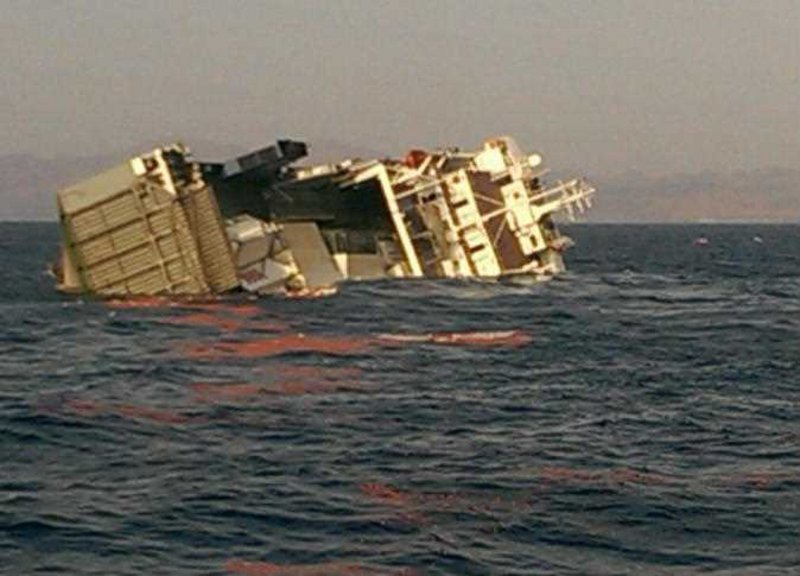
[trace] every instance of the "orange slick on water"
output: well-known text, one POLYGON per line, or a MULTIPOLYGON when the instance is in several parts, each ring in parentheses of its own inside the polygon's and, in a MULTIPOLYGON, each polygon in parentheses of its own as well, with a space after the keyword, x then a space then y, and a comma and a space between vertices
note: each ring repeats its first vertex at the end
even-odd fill
POLYGON ((282 565, 266 562, 251 562, 239 560, 229 560, 224 567, 230 572, 244 576, 345 576, 357 574, 367 574, 359 565, 342 563, 327 563, 312 565, 282 565))
POLYGON ((172 325, 202 327, 210 327, 217 328, 224 331, 236 331, 242 326, 242 322, 238 320, 220 317, 216 315, 208 313, 195 313, 184 316, 172 316, 158 319, 158 322, 172 325))
POLYGON ((342 355, 363 353, 376 345, 387 346, 399 346, 422 343, 446 345, 484 347, 519 347, 527 344, 533 340, 527 333, 516 330, 495 332, 475 332, 433 333, 417 335, 389 334, 381 334, 376 337, 352 336, 315 336, 296 333, 268 339, 210 344, 199 344, 190 346, 184 350, 190 358, 200 359, 205 358, 209 359, 235 357, 248 358, 274 356, 292 352, 314 352, 326 354, 342 355))
POLYGON ((283 336, 259 340, 235 342, 224 342, 213 344, 201 344, 188 347, 185 351, 190 358, 201 359, 242 358, 270 357, 295 352, 312 352, 336 355, 358 354, 367 351, 372 344, 368 339, 355 337, 307 336, 303 334, 289 334, 283 336))
POLYGON ((460 511, 481 512, 510 512, 524 510, 530 507, 532 498, 517 494, 515 497, 501 496, 497 494, 470 492, 435 492, 402 490, 386 484, 370 482, 359 485, 363 494, 385 505, 402 509, 401 518, 416 524, 426 524, 429 520, 422 514, 428 512, 460 511))
POLYGON ((319 394, 334 392, 354 391, 364 388, 359 382, 339 381, 283 381, 264 387, 264 392, 268 394, 284 394, 288 395, 319 394))
POLYGON ((222 331, 231 332, 242 330, 262 331, 271 332, 281 332, 288 329, 288 325, 278 322, 255 321, 245 318, 241 315, 237 315, 233 318, 208 312, 195 312, 187 315, 177 316, 170 316, 157 319, 158 322, 177 326, 206 327, 216 328, 222 331))
POLYGON ((262 386, 257 384, 225 384, 203 383, 194 383, 190 386, 197 400, 206 402, 225 401, 235 401, 250 398, 258 394, 262 391, 262 386))
MULTIPOLYGON (((362 374, 361 368, 355 367, 335 367, 289 364, 284 364, 277 367, 277 372, 284 378, 295 380, 339 380, 345 378, 359 378, 362 374)), ((275 368, 270 369, 275 371, 275 368)))
POLYGON ((166 297, 156 296, 151 297, 141 297, 121 299, 113 299, 105 301, 105 306, 114 309, 136 309, 159 308, 165 308, 175 306, 175 302, 166 297))
POLYGON ((77 399, 69 399, 63 405, 64 410, 83 417, 95 417, 105 415, 115 415, 126 419, 144 421, 162 424, 184 424, 193 420, 190 416, 176 411, 145 406, 128 404, 108 403, 93 400, 77 399))
POLYGON ((256 562, 233 559, 225 562, 225 569, 230 573, 242 576, 352 576, 356 575, 369 576, 420 576, 417 571, 403 568, 399 569, 372 567, 360 564, 339 562, 331 562, 316 564, 278 564, 267 562, 256 562))
POLYGON ((262 313, 263 309, 257 305, 240 303, 215 299, 211 300, 193 300, 167 297, 163 296, 144 296, 105 300, 104 305, 110 308, 119 309, 177 308, 195 310, 206 312, 220 312, 243 317, 251 317, 262 313))
POLYGON ((292 395, 321 394, 359 390, 363 388, 362 383, 349 381, 326 381, 283 381, 267 384, 243 383, 222 384, 210 383, 195 383, 191 387, 197 401, 210 403, 246 401, 260 395, 292 395))
POLYGON ((540 478, 545 482, 583 484, 596 484, 600 483, 617 484, 663 485, 673 483, 674 481, 662 475, 644 472, 639 472, 629 468, 620 468, 596 470, 582 469, 563 467, 544 467, 539 471, 540 478))
POLYGON ((200 310, 208 312, 221 312, 231 314, 242 317, 251 317, 263 313, 263 309, 257 305, 236 303, 234 302, 214 301, 216 302, 186 302, 179 304, 180 307, 190 309, 200 310))
POLYGON ((506 346, 511 347, 524 346, 532 341, 532 336, 520 330, 509 330, 507 331, 483 331, 431 333, 423 334, 380 334, 377 338, 382 343, 390 345, 399 345, 417 343, 427 343, 447 345, 482 346, 488 347, 499 346, 506 346))
POLYGON ((388 504, 395 505, 404 505, 410 503, 409 494, 386 484, 370 482, 361 484, 360 489, 365 495, 388 504))

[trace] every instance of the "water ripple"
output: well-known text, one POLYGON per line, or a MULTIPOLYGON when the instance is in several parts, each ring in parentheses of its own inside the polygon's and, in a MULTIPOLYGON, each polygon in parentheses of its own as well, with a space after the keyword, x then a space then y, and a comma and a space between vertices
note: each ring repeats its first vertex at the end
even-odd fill
POLYGON ((0 226, 0 251, 14 279, 0 287, 0 319, 7 328, 0 336, 0 552, 6 573, 89 574, 477 574, 794 574, 800 562, 800 394, 797 351, 800 340, 800 227, 702 229, 714 249, 692 247, 692 227, 581 227, 570 231, 578 239, 570 273, 549 283, 441 281, 347 283, 336 297, 300 302, 271 297, 255 302, 237 298, 207 308, 117 308, 60 297, 39 273, 55 246, 55 225, 0 226))

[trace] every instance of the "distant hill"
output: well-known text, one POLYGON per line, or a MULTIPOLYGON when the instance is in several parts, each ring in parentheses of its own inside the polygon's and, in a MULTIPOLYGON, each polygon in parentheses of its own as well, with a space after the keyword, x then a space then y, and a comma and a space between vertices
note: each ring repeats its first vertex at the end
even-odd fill
MULTIPOLYGON (((28 154, 17 154, 0 156, 0 220, 56 220, 56 212, 55 193, 61 188, 74 183, 121 162, 128 158, 153 148, 159 144, 152 142, 128 149, 98 156, 43 158, 28 154)), ((374 158, 385 154, 368 148, 350 145, 334 140, 317 140, 311 143, 309 161, 320 163, 332 162, 351 157, 374 158)), ((223 161, 250 151, 246 148, 195 139, 187 142, 196 157, 203 160, 223 161)), ((273 141, 265 140, 264 146, 272 145, 273 141)))
POLYGON ((113 165, 118 159, 103 156, 91 157, 63 158, 44 159, 29 155, 0 156, 0 220, 54 220, 57 216, 56 212, 55 193, 60 188, 89 176, 98 171, 113 165))
MULTIPOLYGON (((753 221, 800 222, 800 169, 768 168, 764 169, 722 173, 706 172, 655 177, 637 172, 608 176, 598 175, 589 178, 598 189, 595 205, 586 217, 589 222, 648 222, 753 221)), ((88 157, 42 158, 27 154, 0 156, 0 220, 52 220, 56 219, 55 194, 57 190, 116 164, 138 152, 150 149, 153 145, 146 145, 136 149, 88 157)), ((387 152, 349 145, 335 141, 318 140, 311 142, 311 162, 330 162, 350 157, 374 158, 385 156, 387 152)), ((224 160, 248 150, 206 142, 189 143, 200 159, 224 160)))
POLYGON ((800 169, 769 168, 753 170, 742 170, 725 173, 706 172, 655 177, 640 173, 630 173, 597 179, 595 183, 598 189, 596 203, 589 215, 591 221, 631 222, 753 221, 800 222, 800 169))

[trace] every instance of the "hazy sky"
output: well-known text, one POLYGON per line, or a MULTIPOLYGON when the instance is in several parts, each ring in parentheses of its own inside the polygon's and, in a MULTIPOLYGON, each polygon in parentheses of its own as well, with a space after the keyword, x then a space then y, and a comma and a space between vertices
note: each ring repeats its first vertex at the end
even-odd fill
POLYGON ((281 137, 334 140, 399 154, 411 146, 446 145, 477 146, 484 137, 504 133, 515 135, 525 148, 541 150, 552 165, 579 167, 588 172, 727 170, 768 166, 797 166, 800 159, 800 0, 690 1, 376 1, 257 2, 227 1, 36 2, 0 0, 0 134, 0 154, 85 155, 178 137, 254 147, 281 137))

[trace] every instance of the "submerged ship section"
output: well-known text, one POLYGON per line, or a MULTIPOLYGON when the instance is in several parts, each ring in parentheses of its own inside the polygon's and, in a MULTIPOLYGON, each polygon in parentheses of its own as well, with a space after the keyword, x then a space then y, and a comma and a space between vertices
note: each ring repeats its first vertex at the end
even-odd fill
POLYGON ((326 290, 347 279, 410 278, 492 278, 508 275, 525 275, 544 279, 564 271, 563 252, 572 242, 559 232, 553 217, 561 212, 570 220, 590 206, 594 188, 581 179, 547 185, 541 155, 522 153, 513 138, 488 139, 480 150, 468 153, 453 149, 432 151, 412 150, 403 159, 349 160, 333 164, 304 166, 297 163, 309 154, 306 143, 287 140, 224 163, 197 162, 182 144, 167 146, 135 158, 57 193, 63 244, 58 275, 61 290, 110 297, 163 294, 193 296, 242 290, 259 294, 278 292, 297 294, 326 290))

